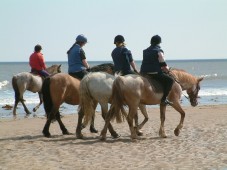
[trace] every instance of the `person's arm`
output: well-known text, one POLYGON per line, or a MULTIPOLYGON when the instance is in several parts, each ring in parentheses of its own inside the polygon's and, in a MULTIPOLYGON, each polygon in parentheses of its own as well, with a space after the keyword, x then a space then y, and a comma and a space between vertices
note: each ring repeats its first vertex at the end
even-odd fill
POLYGON ((167 73, 168 71, 169 73, 169 68, 166 62, 165 61, 164 55, 163 52, 159 52, 158 55, 159 56, 158 59, 162 70, 167 73))
POLYGON ((86 67, 88 70, 90 68, 88 62, 87 64, 87 60, 85 59, 83 59, 82 62, 85 68, 86 67))
POLYGON ((136 65, 133 59, 131 51, 126 48, 124 49, 127 50, 123 53, 125 54, 128 61, 135 72, 139 72, 138 71, 136 67, 136 65))
POLYGON ((136 65, 134 61, 134 59, 131 63, 130 61, 130 64, 134 71, 138 73, 138 71, 136 67, 136 65))
POLYGON ((90 68, 88 63, 86 59, 85 53, 82 48, 80 51, 81 62, 82 61, 84 68, 85 66, 88 70, 90 68))
POLYGON ((46 70, 45 60, 44 59, 43 54, 40 53, 39 56, 39 62, 41 67, 46 70))

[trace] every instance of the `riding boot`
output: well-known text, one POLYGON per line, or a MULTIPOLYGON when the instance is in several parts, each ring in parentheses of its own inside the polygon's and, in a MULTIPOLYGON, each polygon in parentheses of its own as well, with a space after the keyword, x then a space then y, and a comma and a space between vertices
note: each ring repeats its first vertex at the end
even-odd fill
POLYGON ((161 98, 161 103, 159 104, 164 105, 170 105, 174 104, 167 99, 167 95, 163 95, 162 100, 161 98))

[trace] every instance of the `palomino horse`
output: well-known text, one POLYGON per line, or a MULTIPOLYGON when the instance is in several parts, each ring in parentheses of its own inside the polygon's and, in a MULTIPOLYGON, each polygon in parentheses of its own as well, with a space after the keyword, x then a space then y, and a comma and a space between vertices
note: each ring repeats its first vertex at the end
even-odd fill
MULTIPOLYGON (((59 124, 63 134, 69 134, 68 130, 65 127, 62 121, 61 120, 59 110, 60 105, 65 102, 66 103, 72 105, 78 105, 80 100, 79 95, 80 80, 73 77, 67 74, 61 73, 54 75, 47 78, 44 81, 42 88, 44 107, 45 110, 47 115, 47 120, 45 125, 43 129, 43 133, 45 137, 50 137, 51 135, 49 131, 50 124, 52 120, 52 119, 56 118, 59 124)), ((102 64, 91 68, 91 71, 105 71, 111 74, 115 74, 113 72, 113 64, 109 63, 105 64, 102 64)), ((82 113, 83 114, 80 110, 79 113, 79 118, 82 113)), ((90 128, 90 130, 95 127, 90 128)))
MULTIPOLYGON (((40 93, 43 81, 42 77, 39 76, 32 73, 27 72, 23 72, 13 76, 12 80, 12 84, 15 94, 15 102, 13 110, 13 115, 16 116, 16 108, 19 102, 21 102, 27 115, 31 114, 31 113, 26 106, 24 102, 23 95, 26 90, 30 91, 34 93, 38 92, 40 101, 38 105, 33 109, 34 112, 39 108, 42 103, 42 98, 41 93, 40 93)), ((61 72, 61 65, 52 65, 52 66, 47 68, 46 71, 50 74, 55 74, 61 72)))
MULTIPOLYGON (((137 139, 137 134, 133 125, 133 120, 135 116, 139 104, 152 105, 159 104, 163 94, 162 91, 158 90, 157 86, 154 86, 155 83, 150 83, 147 78, 137 75, 129 75, 124 77, 120 76, 116 78, 113 84, 112 95, 112 103, 110 109, 108 113, 105 121, 105 125, 101 133, 101 139, 104 140, 106 139, 107 128, 111 120, 115 118, 120 122, 122 121, 122 117, 126 117, 128 122, 131 133, 131 139, 137 139), (126 113, 123 107, 124 105, 128 105, 129 109, 129 114, 126 113)), ((180 84, 174 83, 170 92, 168 96, 168 100, 172 102, 171 106, 182 115, 179 124, 174 131, 175 135, 178 136, 183 126, 184 119, 185 117, 185 113, 180 104, 180 100, 182 92, 182 90, 186 90, 189 96, 190 100, 192 106, 196 106, 198 104, 197 100, 198 96, 198 93, 200 89, 200 81, 204 78, 197 78, 186 72, 182 70, 172 70, 171 72, 180 84)), ((165 115, 166 109, 166 105, 160 105, 160 112, 161 124, 159 134, 162 137, 167 137, 164 128, 165 115)))
MULTIPOLYGON (((84 123, 82 124, 86 125, 94 117, 95 111, 96 108, 98 103, 100 104, 102 113, 102 116, 105 120, 105 117, 108 111, 108 103, 111 103, 112 87, 114 81, 116 77, 112 75, 108 74, 104 72, 92 72, 94 73, 90 73, 83 78, 80 83, 80 88, 79 92, 80 96, 80 108, 82 111, 84 115, 84 123)), ((138 135, 142 135, 141 131, 139 131, 148 119, 148 118, 145 105, 139 105, 139 107, 141 111, 145 117, 144 121, 139 125, 138 126, 138 135)), ((81 132, 81 129, 82 117, 79 117, 77 127, 76 134, 78 138, 83 138, 83 136, 81 132)), ((112 125, 110 124, 111 131, 110 132, 113 137, 117 137, 117 133, 112 133, 112 125)), ((137 120, 136 124, 138 124, 138 119, 134 119, 137 120)))

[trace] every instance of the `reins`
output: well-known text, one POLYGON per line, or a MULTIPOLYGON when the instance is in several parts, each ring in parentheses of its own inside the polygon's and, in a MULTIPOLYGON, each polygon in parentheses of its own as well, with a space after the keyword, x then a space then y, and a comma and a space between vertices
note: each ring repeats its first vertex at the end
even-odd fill
MULTIPOLYGON (((179 84, 181 86, 180 82, 178 80, 175 75, 171 73, 172 71, 171 72, 172 68, 171 66, 169 69, 169 70, 168 74, 173 78, 175 82, 179 84)), ((185 98, 189 100, 189 97, 182 93, 185 98)))

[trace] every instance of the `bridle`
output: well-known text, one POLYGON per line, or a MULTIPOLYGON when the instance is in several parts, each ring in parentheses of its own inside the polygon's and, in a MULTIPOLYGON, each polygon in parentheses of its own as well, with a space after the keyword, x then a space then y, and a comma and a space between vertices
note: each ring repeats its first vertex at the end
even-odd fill
MULTIPOLYGON (((196 87, 193 91, 189 92, 187 92, 188 96, 186 96, 186 95, 182 93, 185 98, 189 100, 190 100, 191 103, 191 100, 197 99, 198 97, 198 93, 200 89, 200 87, 198 83, 197 83, 196 87)), ((181 86, 180 82, 178 80, 175 76, 175 75, 171 73, 171 69, 173 68, 170 68, 170 71, 168 73, 174 80, 174 81, 180 85, 181 86)))

